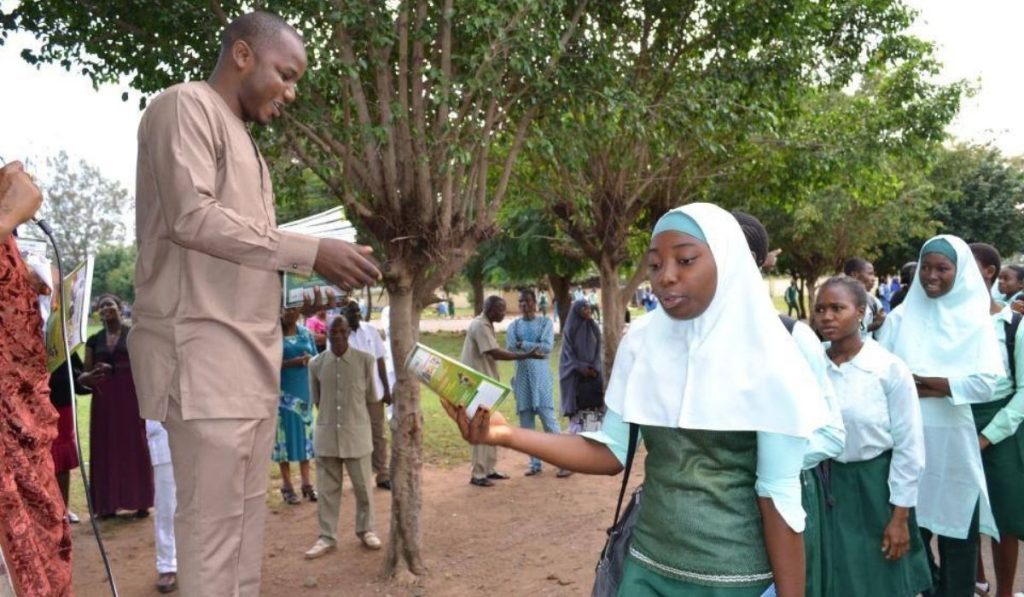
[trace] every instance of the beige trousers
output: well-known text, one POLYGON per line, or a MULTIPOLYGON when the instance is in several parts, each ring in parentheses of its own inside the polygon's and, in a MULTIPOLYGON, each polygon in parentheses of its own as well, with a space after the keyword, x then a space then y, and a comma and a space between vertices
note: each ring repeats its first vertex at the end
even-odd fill
POLYGON ((361 458, 347 459, 328 457, 316 457, 317 471, 316 477, 318 496, 318 519, 321 538, 332 545, 337 544, 337 529, 342 491, 343 467, 347 472, 353 486, 353 492, 356 502, 355 530, 357 535, 374 530, 375 522, 373 503, 370 497, 371 457, 368 455, 361 458))
POLYGON ((477 479, 482 479, 495 472, 495 468, 497 463, 497 447, 489 445, 474 445, 472 448, 472 478, 477 479))
POLYGON ((367 405, 370 418, 373 446, 372 457, 371 461, 376 483, 390 480, 390 473, 388 465, 388 447, 386 435, 386 424, 385 405, 381 400, 367 405))
POLYGON ((272 443, 276 432, 276 417, 265 419, 210 419, 183 421, 179 403, 172 396, 164 425, 167 430, 177 490, 177 508, 175 516, 175 534, 178 562, 178 583, 182 597, 254 597, 259 595, 264 525, 266 510, 265 499, 272 443))

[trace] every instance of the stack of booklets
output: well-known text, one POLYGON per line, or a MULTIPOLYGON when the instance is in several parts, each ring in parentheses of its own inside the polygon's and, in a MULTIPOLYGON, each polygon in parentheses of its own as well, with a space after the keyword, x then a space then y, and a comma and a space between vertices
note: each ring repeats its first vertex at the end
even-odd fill
MULTIPOLYGON (((281 225, 278 229, 324 238, 340 239, 349 242, 356 242, 356 230, 344 216, 343 210, 340 206, 314 215, 281 225)), ((312 301, 314 297, 313 290, 319 288, 322 302, 326 301, 326 292, 329 288, 340 299, 346 296, 345 292, 315 274, 309 276, 285 272, 282 279, 283 293, 282 306, 287 307, 301 306, 305 300, 312 301)))

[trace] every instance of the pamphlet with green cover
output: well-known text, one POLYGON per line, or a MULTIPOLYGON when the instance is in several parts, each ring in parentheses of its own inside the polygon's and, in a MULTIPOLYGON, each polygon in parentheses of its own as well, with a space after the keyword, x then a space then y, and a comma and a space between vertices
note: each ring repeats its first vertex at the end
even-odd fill
POLYGON ((464 406, 469 417, 473 417, 479 405, 483 405, 492 410, 496 408, 512 391, 510 387, 422 344, 417 344, 406 361, 406 369, 442 398, 452 404, 464 406))

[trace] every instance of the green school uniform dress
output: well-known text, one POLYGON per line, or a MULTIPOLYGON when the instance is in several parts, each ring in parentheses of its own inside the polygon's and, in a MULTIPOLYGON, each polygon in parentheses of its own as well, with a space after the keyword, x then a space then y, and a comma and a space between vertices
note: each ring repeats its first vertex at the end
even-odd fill
POLYGON ((1024 429, 1019 425, 1024 418, 1024 323, 1016 330, 1015 355, 1007 355, 1006 324, 1012 320, 1012 311, 1006 309, 992 316, 996 334, 1009 372, 1009 358, 1015 360, 1016 380, 1007 377, 1000 379, 995 390, 996 401, 972 405, 976 428, 979 434, 985 435, 992 444, 981 453, 994 518, 999 532, 1020 537, 1024 536, 1024 429))

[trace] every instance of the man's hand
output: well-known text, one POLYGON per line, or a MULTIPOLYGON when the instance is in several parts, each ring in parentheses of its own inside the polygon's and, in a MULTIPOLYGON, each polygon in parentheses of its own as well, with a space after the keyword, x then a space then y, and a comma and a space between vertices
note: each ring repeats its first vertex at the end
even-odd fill
POLYGON ((983 450, 991 445, 991 441, 983 434, 979 434, 978 439, 979 437, 979 449, 983 450))
POLYGON ((317 255, 312 269, 329 281, 346 290, 369 286, 380 280, 381 274, 377 266, 371 257, 373 251, 371 247, 358 245, 335 239, 320 239, 317 255))
POLYGON ((536 347, 529 351, 525 353, 521 353, 523 359, 542 359, 546 358, 546 355, 542 353, 540 347, 536 347))
MULTIPOLYGON (((304 293, 302 305, 298 307, 301 314, 305 317, 313 316, 321 310, 336 308, 339 304, 338 298, 333 289, 325 286, 322 294, 320 286, 314 286, 312 290, 312 299, 304 293)), ((325 339, 327 335, 323 335, 325 339)), ((318 335, 314 334, 315 338, 318 335)))
POLYGON ((779 255, 780 255, 782 251, 781 247, 773 250, 768 253, 764 262, 761 267, 762 271, 768 272, 774 268, 776 264, 779 255))
POLYGON ((15 161, 0 168, 0 239, 6 238, 17 226, 30 219, 36 212, 42 204, 42 194, 29 175, 25 173, 21 162, 15 161))

